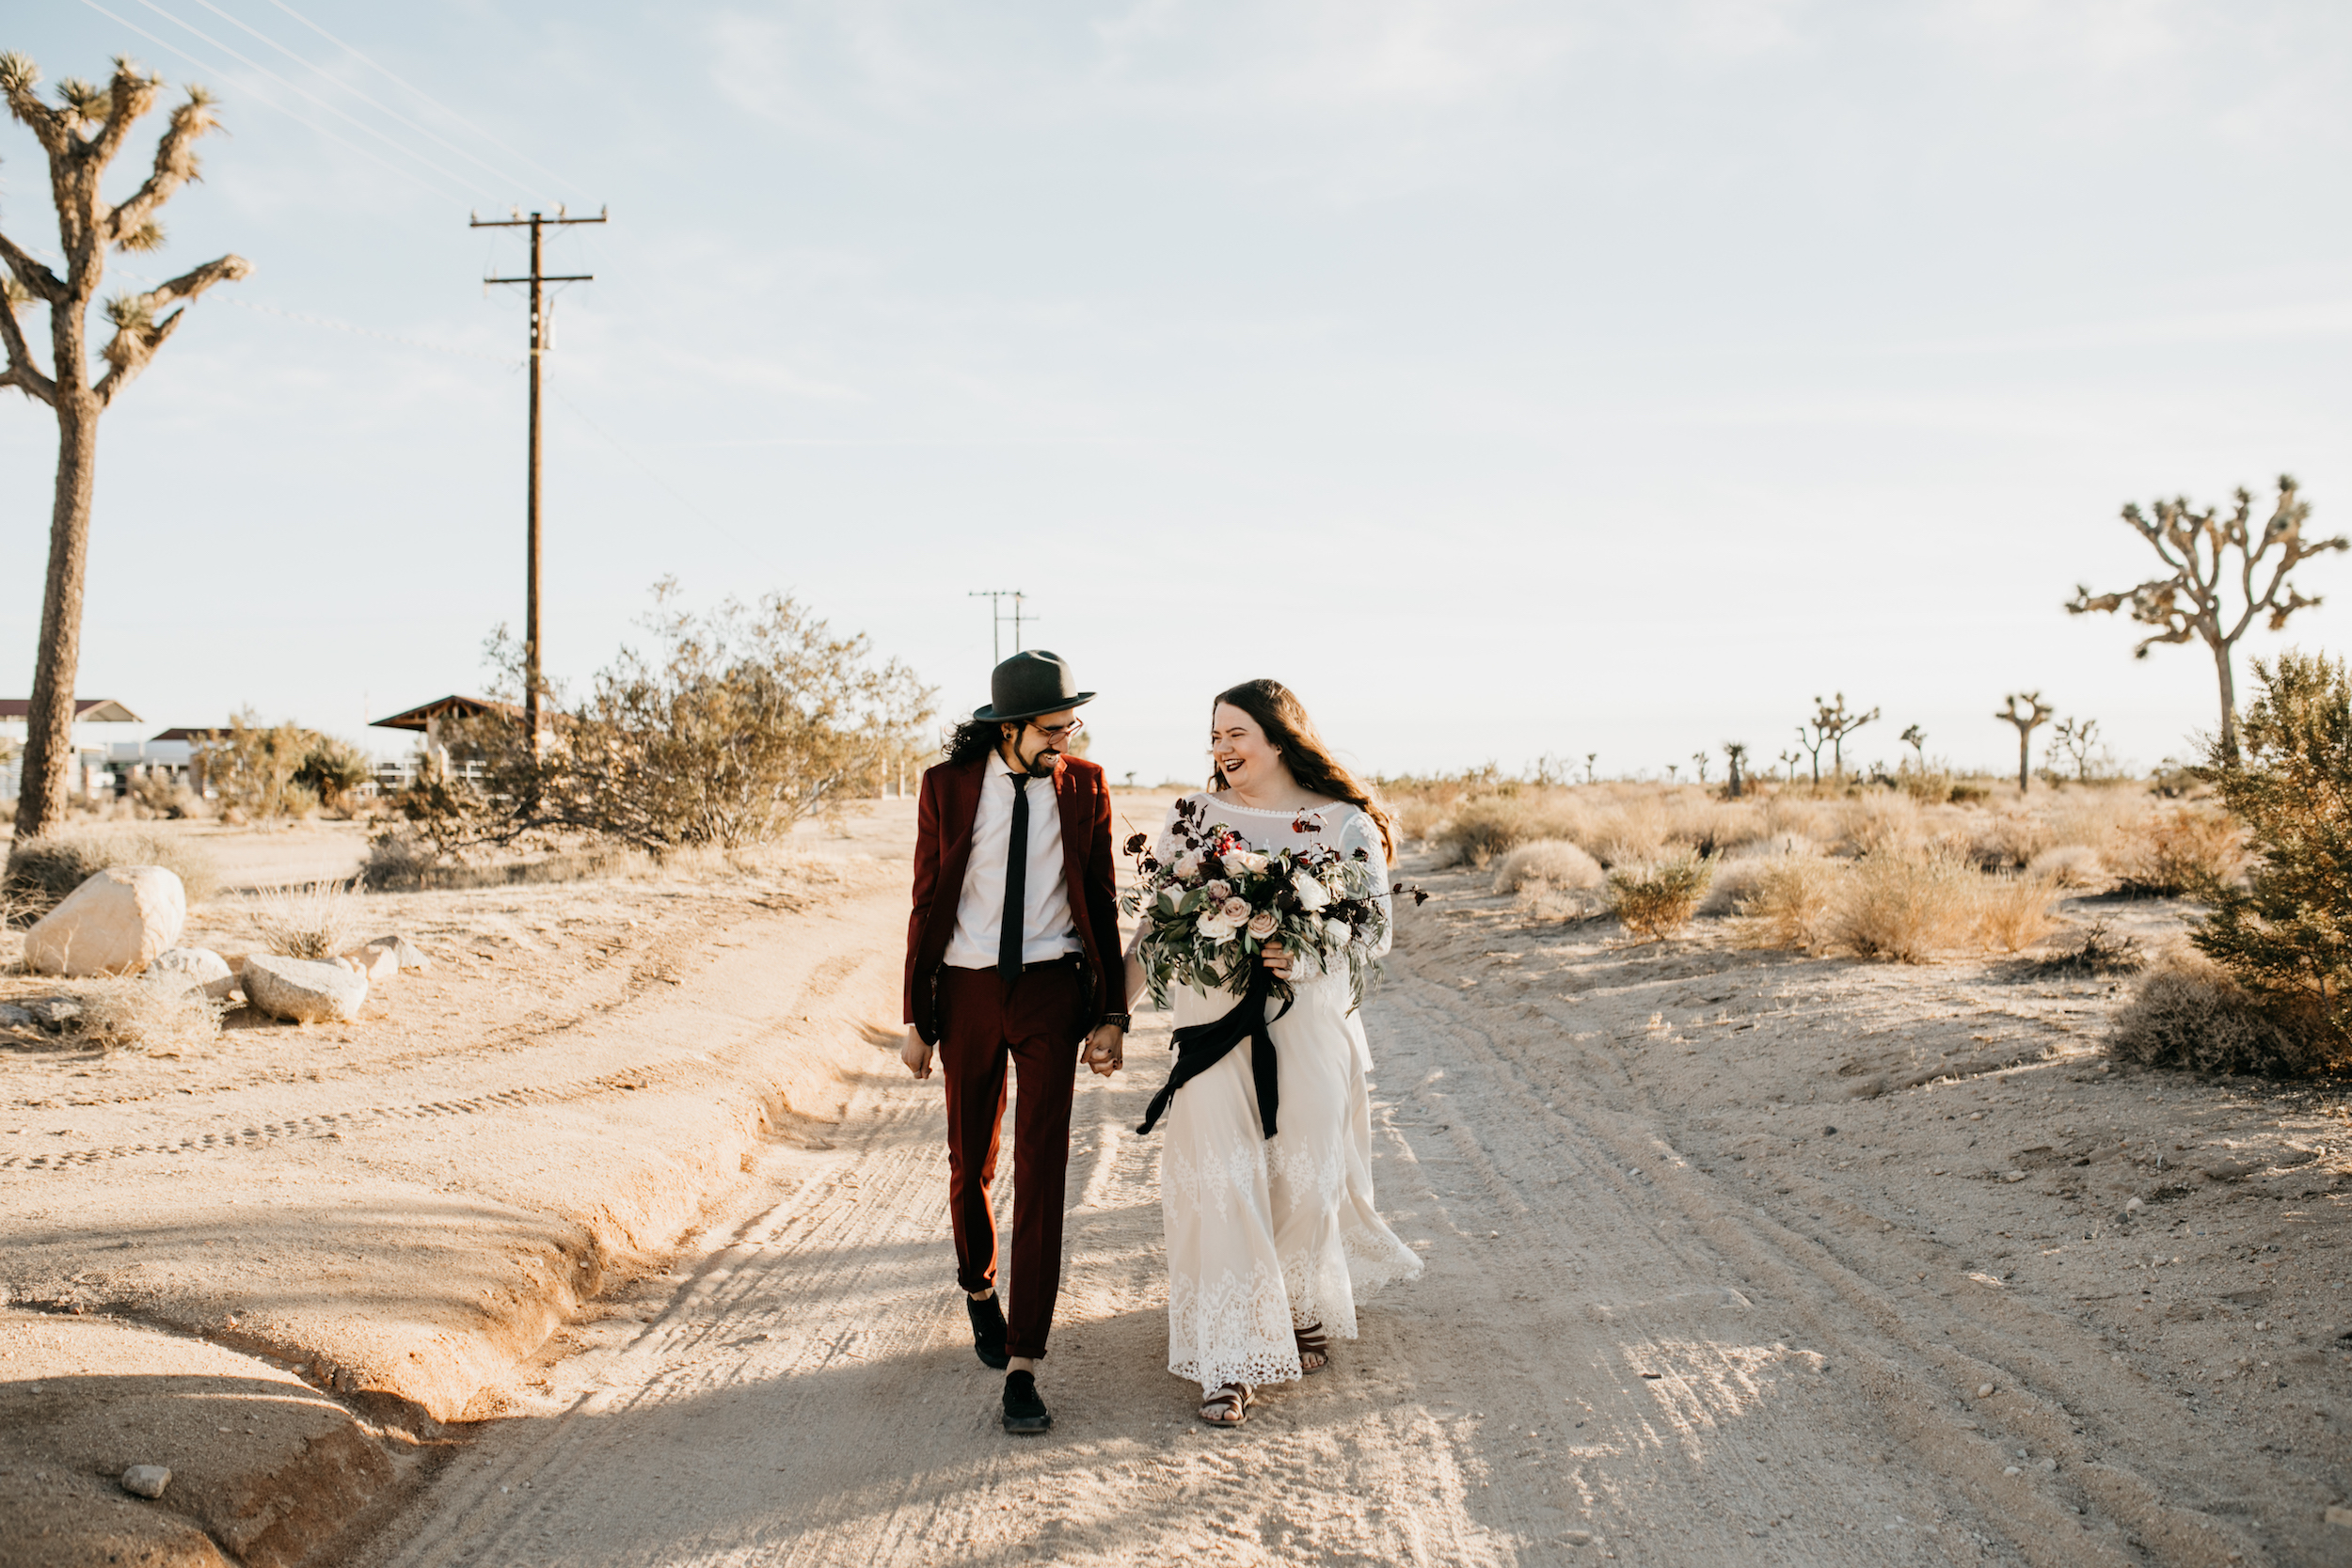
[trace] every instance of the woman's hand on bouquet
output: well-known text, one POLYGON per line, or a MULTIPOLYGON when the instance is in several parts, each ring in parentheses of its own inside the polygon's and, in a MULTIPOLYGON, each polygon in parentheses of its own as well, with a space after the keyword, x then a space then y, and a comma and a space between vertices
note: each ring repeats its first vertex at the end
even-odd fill
POLYGON ((1287 980, 1291 973, 1292 957, 1279 939, 1267 942, 1261 951, 1262 963, 1278 978, 1287 980))
POLYGON ((1109 1076, 1123 1067, 1123 1032, 1118 1025, 1105 1023, 1095 1029, 1087 1038, 1081 1060, 1099 1075, 1109 1076))

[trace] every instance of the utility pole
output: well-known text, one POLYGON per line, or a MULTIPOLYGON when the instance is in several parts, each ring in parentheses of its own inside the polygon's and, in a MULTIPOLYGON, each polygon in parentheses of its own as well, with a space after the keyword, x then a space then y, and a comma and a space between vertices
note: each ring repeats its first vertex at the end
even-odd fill
MULTIPOLYGON (((1015 653, 1022 652, 1022 628, 1024 622, 1025 594, 1020 591, 972 591, 967 596, 992 598, 992 641, 993 662, 1001 662, 1003 657, 1001 647, 1001 626, 1009 618, 1015 631, 1015 653), (1012 600, 1012 614, 1008 618, 1003 613, 1002 602, 1005 598, 1012 600)), ((1042 617, 1027 616, 1027 620, 1034 622, 1042 617)))
POLYGON ((485 277, 485 284, 527 284, 529 288, 530 346, 527 507, 527 574, 525 647, 526 671, 525 722, 534 757, 540 753, 544 737, 542 708, 542 656, 540 597, 542 549, 541 509, 541 414, 542 357, 551 345, 544 284, 593 280, 593 275, 546 275, 543 271, 543 229, 607 222, 610 209, 601 209, 597 217, 572 219, 561 205, 552 218, 535 211, 524 217, 517 209, 509 220, 483 220, 469 214, 469 228, 529 228, 531 270, 525 277, 485 277))

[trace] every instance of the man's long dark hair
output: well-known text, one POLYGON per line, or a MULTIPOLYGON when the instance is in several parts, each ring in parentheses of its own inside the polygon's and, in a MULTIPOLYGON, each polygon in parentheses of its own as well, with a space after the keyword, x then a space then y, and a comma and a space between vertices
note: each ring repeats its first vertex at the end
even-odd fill
POLYGON ((994 752, 1002 740, 1002 726, 999 722, 967 719, 955 724, 946 732, 941 752, 947 766, 967 765, 994 752))

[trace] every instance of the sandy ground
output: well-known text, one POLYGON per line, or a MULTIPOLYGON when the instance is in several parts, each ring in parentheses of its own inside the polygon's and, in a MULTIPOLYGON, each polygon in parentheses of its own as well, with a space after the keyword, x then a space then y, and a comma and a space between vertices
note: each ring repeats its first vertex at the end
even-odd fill
MULTIPOLYGON (((1660 947, 1621 947, 1613 928, 1536 921, 1467 875, 1427 875, 1438 898, 1405 919, 1391 981, 1368 1012, 1377 1062, 1376 1174, 1387 1212, 1429 1262, 1425 1278, 1377 1299, 1328 1373, 1271 1393, 1239 1433, 1202 1428, 1194 1388, 1166 1374, 1155 1143, 1129 1132, 1162 1070, 1150 1027, 1130 1053, 1137 1070, 1080 1091, 1060 1326, 1041 1383, 1057 1418, 1050 1436, 1017 1442, 995 1428, 996 1378, 975 1361, 949 1277, 939 1096, 876 1050, 827 1148, 771 1145, 707 1250, 614 1300, 602 1323, 550 1346, 512 1418, 485 1428, 365 1560, 374 1568, 462 1564, 1216 1562, 2341 1563, 2352 1350, 2339 1253, 2346 1132, 2341 1097, 2102 1070, 2093 1048, 2114 985, 2036 983, 2013 961, 1899 969, 1737 951, 1720 926, 1660 947)), ((2153 933, 2178 911, 2146 904, 2100 911, 2153 933)))
MULTIPOLYGON (((63 1040, 9 1038, 0 1068, 0 1562, 108 1561, 121 1543, 74 1532, 123 1506, 110 1478, 134 1462, 172 1465, 168 1508, 200 1526, 239 1561, 295 1561, 326 1551, 448 1436, 446 1422, 501 1410, 518 1362, 598 1295, 661 1263, 768 1137, 802 1135, 842 1104, 837 1058, 858 1042, 853 1022, 893 1003, 904 883, 905 811, 891 807, 860 823, 865 838, 807 834, 789 857, 745 870, 715 862, 656 879, 365 898, 354 937, 399 930, 433 955, 433 969, 378 988, 358 1023, 302 1029, 234 1011, 215 1043, 175 1054, 95 1052, 63 1040), (329 1513, 292 1527, 286 1491, 315 1494, 316 1394, 374 1458, 335 1475, 329 1513), (227 1356, 246 1383, 286 1390, 227 1396, 261 1416, 256 1425, 182 1420, 190 1400, 215 1400, 227 1356), (32 1518, 54 1538, 20 1557, 32 1518), (97 1514, 68 1506, 84 1493, 108 1502, 97 1514)), ((286 835, 255 835, 262 876, 227 854, 230 882, 310 875, 336 835, 289 855, 286 835)), ((250 904, 226 895, 193 915, 187 939, 235 953, 253 945, 250 904)), ((55 990, 55 984, 19 975, 0 982, 10 998, 55 990)))
MULTIPOLYGON (((1198 1391, 1166 1373, 1155 1142, 1130 1132, 1164 1070, 1164 1020, 1131 1047, 1132 1072, 1080 1091, 1060 1326, 1041 1379, 1057 1429, 1034 1441, 1004 1437, 951 1286, 940 1100, 853 1026, 894 1018, 907 822, 882 812, 787 887, 646 884, 436 895, 404 910, 450 965, 352 1031, 232 1030, 205 1062, 6 1058, 14 1117, 0 1115, 0 1272, 18 1305, 0 1330, 0 1486, 27 1528, 114 1521, 120 1560, 437 1564, 1222 1562, 2334 1563, 2348 1560, 2352 1338, 2341 1244, 2352 1138, 2342 1093, 2106 1070, 2095 1050, 2117 984, 2039 980, 2015 959, 1890 967, 1736 950, 1720 922, 1675 942, 1629 948, 1612 925, 1542 921, 1468 874, 1414 872, 1437 895, 1404 918, 1388 984, 1371 1005, 1379 1191, 1429 1273, 1368 1303, 1362 1338, 1226 1433, 1193 1419, 1198 1391), (176 1509, 128 1502, 106 1477, 179 1442, 195 1481, 176 1509), (340 1520, 307 1519, 296 1500, 338 1498, 340 1520), (588 1257, 594 1282, 548 1279, 588 1257)), ((2152 939, 2179 926, 2177 908, 2082 907, 2152 939)), ((0 1563, 67 1560, 0 1542, 0 1563)))

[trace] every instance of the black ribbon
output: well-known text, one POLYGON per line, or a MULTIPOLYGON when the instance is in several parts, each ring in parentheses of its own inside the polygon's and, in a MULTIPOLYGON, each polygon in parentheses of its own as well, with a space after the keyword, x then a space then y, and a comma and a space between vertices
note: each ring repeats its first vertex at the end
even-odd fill
POLYGON ((1276 1136, 1279 1092, 1276 1054, 1268 1025, 1288 1012, 1293 1001, 1287 997, 1270 1017, 1265 1010, 1276 976, 1262 964, 1257 964, 1240 1004, 1215 1021, 1175 1029, 1171 1044, 1178 1057, 1167 1082, 1152 1100, 1137 1133, 1149 1133, 1166 1111, 1178 1089, 1219 1062, 1246 1037, 1252 1043, 1252 1074, 1264 1138, 1276 1136))

